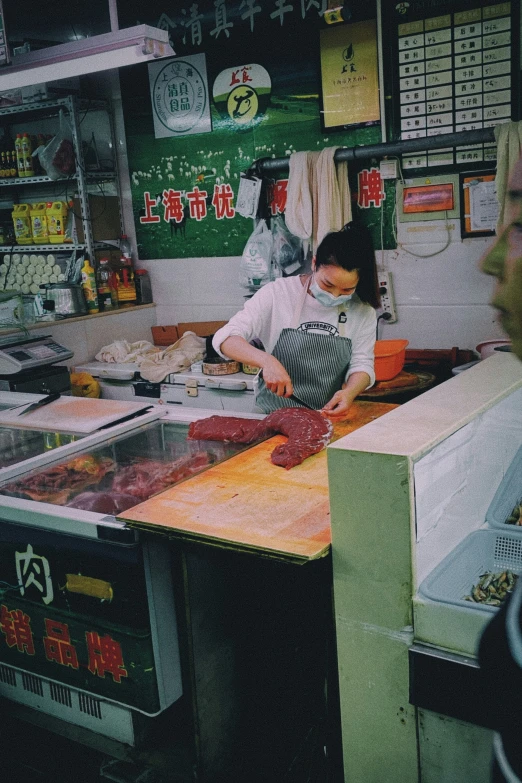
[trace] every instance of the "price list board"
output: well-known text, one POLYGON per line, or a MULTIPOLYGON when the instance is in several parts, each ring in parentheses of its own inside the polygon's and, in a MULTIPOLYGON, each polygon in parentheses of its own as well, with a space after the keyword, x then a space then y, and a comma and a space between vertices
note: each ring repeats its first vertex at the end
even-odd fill
MULTIPOLYGON (((388 54, 392 65, 392 134, 395 139, 413 139, 486 128, 518 119, 519 109, 518 102, 520 43, 520 8, 518 0, 494 3, 471 0, 461 3, 444 0, 413 0, 389 6, 393 33, 388 54)), ((403 156, 403 168, 410 170, 469 168, 473 170, 490 166, 496 158, 495 143, 425 151, 403 156)))

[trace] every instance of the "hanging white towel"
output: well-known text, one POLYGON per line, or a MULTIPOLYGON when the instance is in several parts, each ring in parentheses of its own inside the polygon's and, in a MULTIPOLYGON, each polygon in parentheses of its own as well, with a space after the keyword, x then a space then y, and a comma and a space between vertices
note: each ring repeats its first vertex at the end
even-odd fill
POLYGON ((504 221, 505 201, 509 176, 522 151, 522 121, 520 122, 511 122, 505 123, 495 126, 494 133, 497 144, 497 164, 495 180, 498 204, 499 202, 499 214, 496 231, 500 234, 505 224, 504 221))
POLYGON ((290 232, 303 240, 309 240, 312 235, 313 224, 312 219, 312 198, 308 170, 308 152, 298 152, 291 155, 289 161, 289 176, 287 188, 287 198, 285 214, 285 222, 290 232))
POLYGON ((316 168, 317 194, 317 202, 314 206, 318 212, 317 227, 317 232, 314 238, 314 252, 327 233, 341 230, 345 224, 351 220, 351 207, 348 183, 347 163, 340 164, 341 170, 337 169, 333 158, 338 147, 330 147, 322 150, 318 156, 316 168))

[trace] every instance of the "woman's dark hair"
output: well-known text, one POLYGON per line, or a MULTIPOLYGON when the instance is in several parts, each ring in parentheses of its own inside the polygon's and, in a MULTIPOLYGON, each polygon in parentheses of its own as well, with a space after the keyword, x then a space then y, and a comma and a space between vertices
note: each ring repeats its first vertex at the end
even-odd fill
POLYGON ((341 231, 329 233, 324 237, 317 250, 315 263, 317 268, 329 265, 339 266, 347 271, 358 271, 359 279, 356 292, 361 301, 369 304, 375 308, 380 307, 380 301, 374 248, 369 230, 362 223, 350 222, 341 231))

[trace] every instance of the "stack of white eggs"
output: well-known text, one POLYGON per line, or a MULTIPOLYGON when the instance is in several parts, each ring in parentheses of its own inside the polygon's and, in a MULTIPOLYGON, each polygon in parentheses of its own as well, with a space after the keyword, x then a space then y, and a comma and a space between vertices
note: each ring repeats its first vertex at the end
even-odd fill
POLYGON ((60 266, 56 261, 56 257, 52 253, 46 256, 33 254, 15 254, 3 256, 3 263, 0 267, 0 290, 17 290, 25 294, 40 294, 40 286, 64 281, 65 277, 60 266))

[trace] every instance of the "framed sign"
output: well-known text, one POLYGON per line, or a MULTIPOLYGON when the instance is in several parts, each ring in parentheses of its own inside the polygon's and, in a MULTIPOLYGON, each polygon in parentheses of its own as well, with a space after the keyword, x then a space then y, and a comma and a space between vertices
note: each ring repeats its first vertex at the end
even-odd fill
POLYGON ((336 25, 320 30, 320 46, 322 109, 321 113, 323 130, 341 130, 352 126, 376 124, 380 122, 377 36, 376 20, 367 20, 352 24, 336 25))
POLYGON ((150 91, 153 115, 155 138, 178 137, 195 134, 212 132, 209 102, 205 54, 199 54, 180 58, 171 58, 148 64, 150 91))
POLYGON ((461 238, 494 236, 499 213, 499 205, 497 199, 495 177, 494 171, 489 173, 460 174, 462 196, 461 201, 461 238))

